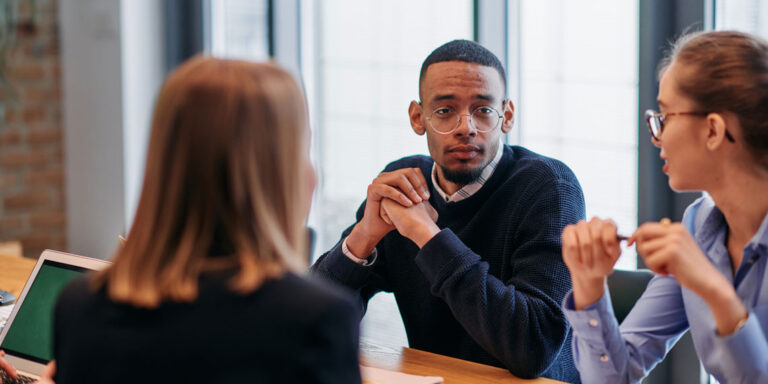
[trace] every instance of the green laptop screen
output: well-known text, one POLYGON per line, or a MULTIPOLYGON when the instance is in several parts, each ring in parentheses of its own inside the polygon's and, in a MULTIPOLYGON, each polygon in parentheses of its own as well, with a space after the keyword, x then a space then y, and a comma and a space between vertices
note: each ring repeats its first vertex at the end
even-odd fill
POLYGON ((56 301, 61 291, 70 281, 89 270, 49 260, 45 260, 42 265, 29 290, 21 303, 16 316, 5 326, 10 327, 0 347, 11 354, 44 364, 53 358, 52 346, 53 320, 53 312, 56 301))

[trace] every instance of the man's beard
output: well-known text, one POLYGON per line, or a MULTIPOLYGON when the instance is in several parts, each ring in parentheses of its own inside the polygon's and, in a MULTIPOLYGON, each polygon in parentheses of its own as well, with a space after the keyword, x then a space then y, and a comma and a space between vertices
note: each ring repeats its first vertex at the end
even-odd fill
POLYGON ((481 175, 484 167, 478 167, 473 169, 452 171, 446 168, 441 166, 442 173, 445 180, 453 183, 458 185, 465 186, 477 180, 481 175))

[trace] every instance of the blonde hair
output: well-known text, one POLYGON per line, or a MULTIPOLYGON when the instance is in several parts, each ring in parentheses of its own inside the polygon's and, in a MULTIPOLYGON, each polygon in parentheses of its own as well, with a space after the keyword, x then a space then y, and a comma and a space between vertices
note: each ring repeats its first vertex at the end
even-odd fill
POLYGON ((143 187, 133 225, 125 243, 116 253, 113 264, 94 280, 96 287, 105 286, 111 300, 149 308, 155 307, 164 301, 192 301, 197 299, 199 278, 211 261, 217 247, 229 256, 238 271, 229 280, 230 287, 237 292, 246 293, 254 291, 266 280, 306 266, 303 257, 305 244, 306 180, 303 172, 308 136, 306 109, 301 90, 289 73, 272 64, 196 57, 183 64, 167 78, 160 92, 154 112, 143 187))

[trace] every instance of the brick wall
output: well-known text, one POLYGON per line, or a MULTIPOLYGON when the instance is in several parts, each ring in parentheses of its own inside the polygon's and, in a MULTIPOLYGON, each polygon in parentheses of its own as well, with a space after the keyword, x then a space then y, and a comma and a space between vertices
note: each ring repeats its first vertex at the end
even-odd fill
POLYGON ((57 0, 36 0, 36 22, 31 24, 30 0, 19 0, 19 15, 20 25, 17 29, 16 41, 12 49, 6 51, 7 65, 4 71, 14 90, 0 89, 0 192, 0 241, 21 240, 26 257, 37 257, 44 248, 64 250, 66 246, 66 221, 64 189, 63 136, 61 112, 61 79, 57 17, 57 0))

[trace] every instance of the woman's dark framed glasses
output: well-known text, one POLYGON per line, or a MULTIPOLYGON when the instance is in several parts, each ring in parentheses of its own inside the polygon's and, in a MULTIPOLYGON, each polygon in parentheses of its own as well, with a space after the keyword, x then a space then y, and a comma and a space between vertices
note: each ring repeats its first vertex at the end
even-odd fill
MULTIPOLYGON (((658 141, 661 141, 661 136, 663 132, 665 122, 669 117, 676 116, 696 116, 703 117, 708 115, 708 112, 680 112, 660 113, 650 109, 645 111, 645 119, 650 133, 653 138, 658 141)), ((732 135, 726 130, 725 135, 728 140, 733 143, 735 141, 732 135)))

